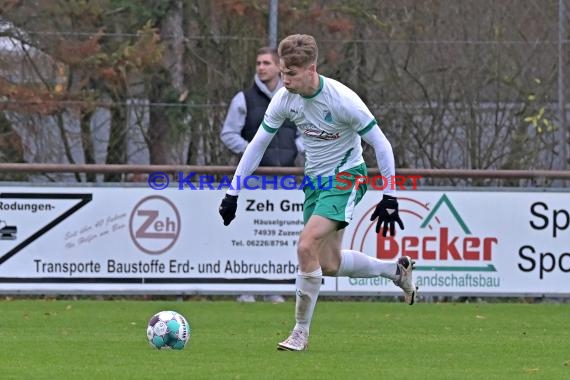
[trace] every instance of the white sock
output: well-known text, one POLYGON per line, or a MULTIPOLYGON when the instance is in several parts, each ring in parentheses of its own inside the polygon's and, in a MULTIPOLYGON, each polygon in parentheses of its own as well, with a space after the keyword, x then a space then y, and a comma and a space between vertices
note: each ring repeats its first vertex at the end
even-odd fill
POLYGON ((344 276, 355 278, 365 278, 382 276, 391 280, 396 280, 397 262, 395 261, 386 261, 375 258, 358 251, 350 250, 344 249, 346 250, 341 250, 341 261, 339 269, 336 275, 337 277, 344 276))
POLYGON ((320 289, 322 281, 322 271, 320 266, 318 269, 310 273, 306 273, 299 271, 296 281, 296 305, 295 312, 296 322, 295 329, 302 328, 309 336, 310 325, 320 289))

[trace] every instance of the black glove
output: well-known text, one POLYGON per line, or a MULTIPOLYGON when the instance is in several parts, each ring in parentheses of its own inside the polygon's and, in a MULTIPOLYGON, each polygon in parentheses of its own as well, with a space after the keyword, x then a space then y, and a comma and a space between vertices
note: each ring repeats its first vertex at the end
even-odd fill
POLYGON ((398 204, 397 199, 398 198, 386 195, 383 195, 382 199, 371 216, 370 220, 372 221, 378 217, 376 228, 376 233, 379 233, 383 224, 383 229, 382 236, 386 237, 387 233, 388 227, 390 228, 390 235, 393 236, 395 235, 395 222, 397 222, 399 226, 403 231, 404 225, 398 214, 398 204))
POLYGON ((226 194, 220 205, 219 210, 219 214, 222 216, 225 226, 229 225, 234 218, 236 213, 237 207, 237 202, 238 196, 234 196, 226 194))

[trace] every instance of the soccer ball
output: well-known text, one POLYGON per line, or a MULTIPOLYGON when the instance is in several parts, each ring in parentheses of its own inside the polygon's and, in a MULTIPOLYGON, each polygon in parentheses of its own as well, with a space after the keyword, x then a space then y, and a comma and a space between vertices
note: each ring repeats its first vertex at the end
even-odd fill
POLYGON ((151 346, 157 349, 169 349, 182 350, 186 345, 190 336, 190 326, 184 316, 174 311, 162 311, 152 316, 148 323, 147 330, 147 337, 151 346))

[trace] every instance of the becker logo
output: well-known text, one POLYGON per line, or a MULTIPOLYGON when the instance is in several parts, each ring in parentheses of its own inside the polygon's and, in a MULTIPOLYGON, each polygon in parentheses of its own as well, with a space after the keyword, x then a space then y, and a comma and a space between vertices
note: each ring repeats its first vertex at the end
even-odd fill
POLYGON ((131 238, 136 246, 145 253, 155 255, 162 254, 171 248, 177 241, 180 231, 180 215, 175 205, 168 199, 162 196, 151 196, 143 198, 134 208, 130 216, 129 226, 131 238))
POLYGON ((400 256, 407 255, 418 261, 418 270, 490 271, 496 271, 492 261, 498 241, 496 237, 481 236, 473 233, 445 193, 437 200, 433 206, 428 202, 406 197, 398 198, 400 215, 405 225, 405 231, 397 230, 396 237, 383 237, 375 232, 375 222, 370 222, 369 218, 375 207, 370 208, 357 224, 352 239, 351 245, 354 249, 365 252, 375 252, 378 259, 392 260, 400 256))

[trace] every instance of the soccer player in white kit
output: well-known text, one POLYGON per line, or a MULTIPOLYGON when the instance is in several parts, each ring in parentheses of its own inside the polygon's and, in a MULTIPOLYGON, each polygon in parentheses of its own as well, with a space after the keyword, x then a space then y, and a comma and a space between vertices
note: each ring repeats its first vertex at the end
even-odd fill
MULTIPOLYGON (((417 288, 413 282, 412 273, 414 261, 407 255, 393 261, 380 260, 357 251, 342 249, 341 245, 344 229, 352 218, 352 211, 366 191, 366 185, 358 179, 368 174, 362 155, 361 138, 373 147, 382 177, 390 180, 396 175, 392 147, 364 102, 349 88, 337 81, 318 74, 317 69, 318 48, 315 39, 309 35, 291 35, 281 41, 278 50, 284 87, 272 98, 264 117, 261 127, 246 149, 233 177, 232 184, 218 208, 226 226, 235 218, 239 188, 237 181, 253 173, 258 166, 264 152, 279 127, 287 118, 294 122, 302 135, 306 153, 305 175, 311 179, 312 185, 305 186, 304 217, 305 225, 298 241, 297 252, 299 267, 296 283, 295 325, 289 337, 278 344, 278 350, 302 351, 307 349, 311 321, 317 300, 323 276, 374 277, 380 276, 390 279, 404 291, 405 301, 410 305, 415 302, 417 288), (353 181, 354 187, 338 186, 340 177, 353 181), (326 188, 319 184, 327 184, 326 188)), ((381 199, 370 219, 377 219, 376 232, 395 234, 395 223, 404 228, 398 213, 398 205, 394 184, 388 183, 381 199)))

